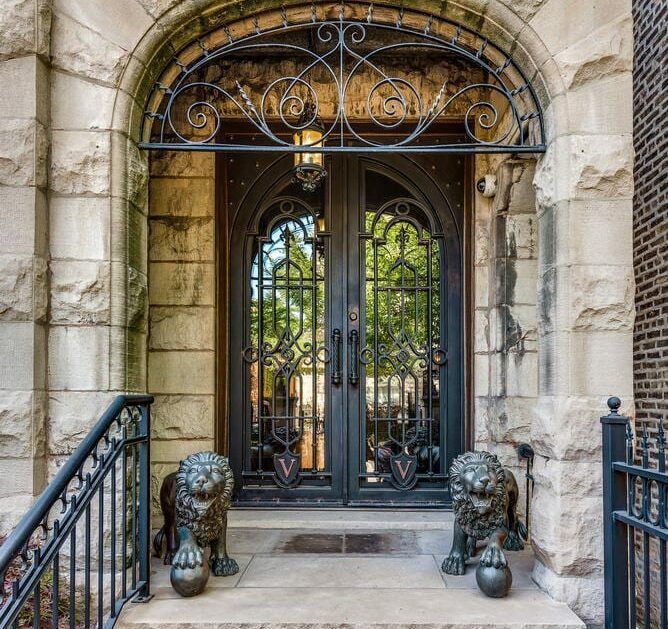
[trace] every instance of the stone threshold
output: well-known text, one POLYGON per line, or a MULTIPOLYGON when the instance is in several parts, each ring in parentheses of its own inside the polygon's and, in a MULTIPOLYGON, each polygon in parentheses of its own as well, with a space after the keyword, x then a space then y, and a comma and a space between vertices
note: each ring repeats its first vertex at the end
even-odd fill
POLYGON ((289 509, 277 508, 234 508, 229 513, 228 524, 229 528, 258 529, 322 529, 333 530, 337 529, 410 530, 452 530, 453 514, 451 510, 440 509, 426 510, 392 510, 388 509, 330 508, 289 509))

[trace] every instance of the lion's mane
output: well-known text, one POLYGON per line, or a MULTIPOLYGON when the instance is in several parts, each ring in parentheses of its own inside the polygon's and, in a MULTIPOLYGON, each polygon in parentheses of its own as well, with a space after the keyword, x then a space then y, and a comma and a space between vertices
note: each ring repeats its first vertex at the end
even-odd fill
POLYGON ((198 452, 187 457, 180 465, 176 477, 176 520, 177 526, 184 526, 191 530, 197 541, 201 546, 209 543, 218 537, 224 513, 229 507, 234 484, 234 477, 227 458, 213 452, 198 452), (193 506, 193 488, 187 485, 187 471, 192 465, 207 464, 218 466, 221 470, 224 478, 224 488, 216 497, 205 513, 201 513, 193 506))
POLYGON ((449 478, 455 516, 463 531, 468 535, 476 539, 484 539, 495 530, 504 524, 507 495, 505 488, 505 473, 504 469, 495 455, 482 451, 464 453, 456 458, 451 465, 449 478), (497 483, 492 499, 492 507, 490 512, 485 515, 480 515, 474 506, 468 494, 464 489, 461 477, 462 471, 471 464, 486 465, 495 471, 497 478, 497 483))

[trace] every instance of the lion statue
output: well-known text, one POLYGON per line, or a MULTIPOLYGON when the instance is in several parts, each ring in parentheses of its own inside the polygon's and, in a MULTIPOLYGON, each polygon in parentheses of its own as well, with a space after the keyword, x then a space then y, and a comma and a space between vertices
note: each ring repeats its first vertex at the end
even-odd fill
POLYGON ((453 541, 451 551, 442 563, 442 569, 446 574, 461 575, 465 574, 465 561, 475 554, 477 540, 490 539, 480 559, 480 565, 503 569, 507 564, 503 550, 522 550, 527 536, 526 526, 518 520, 516 509, 518 498, 518 485, 512 472, 502 466, 496 456, 487 452, 466 452, 458 457, 452 463, 449 477, 455 517, 453 541))
POLYGON ((239 571, 238 563, 227 555, 226 544, 227 515, 234 485, 233 474, 227 458, 213 452, 206 451, 192 454, 180 463, 179 469, 165 477, 160 490, 160 501, 165 523, 154 539, 154 550, 159 558, 162 553, 163 540, 167 542, 164 563, 183 569, 201 567, 204 561, 204 548, 210 545, 211 552, 209 562, 212 573, 216 576, 230 576, 239 571))

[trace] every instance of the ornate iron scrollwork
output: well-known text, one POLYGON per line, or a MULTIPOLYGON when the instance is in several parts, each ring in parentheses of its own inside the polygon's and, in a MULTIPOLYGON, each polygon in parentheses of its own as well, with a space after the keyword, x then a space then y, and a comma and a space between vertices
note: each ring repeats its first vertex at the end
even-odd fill
POLYGON ((545 144, 542 112, 533 86, 511 57, 482 36, 455 23, 419 12, 351 3, 339 9, 337 19, 319 18, 314 4, 310 20, 299 7, 283 8, 281 23, 255 19, 255 31, 237 36, 234 24, 209 34, 180 53, 157 83, 147 103, 141 146, 150 149, 261 150, 309 152, 309 145, 295 146, 292 135, 320 118, 325 122, 322 152, 349 151, 389 151, 524 152, 544 152, 545 144), (444 58, 476 70, 475 78, 459 85, 446 77, 441 84, 424 88, 409 71, 391 64, 388 59, 421 56, 430 59, 444 58), (251 85, 252 79, 236 73, 252 55, 261 55, 265 64, 278 57, 292 61, 289 74, 278 75, 264 85, 251 85), (463 120, 466 139, 462 142, 424 140, 434 123, 454 115, 463 120), (239 118, 261 139, 230 135, 225 121, 239 118), (306 103, 313 103, 312 119, 305 119, 306 103))
POLYGON ((322 342, 325 295, 325 255, 314 212, 299 199, 280 197, 266 211, 266 226, 260 235, 254 237, 254 254, 251 267, 250 298, 250 344, 242 351, 249 370, 249 397, 251 401, 251 473, 261 478, 268 474, 280 487, 293 487, 300 483, 304 464, 315 474, 322 468, 319 441, 323 434, 324 412, 324 366, 338 353, 322 342), (273 470, 268 472, 265 468, 268 459, 273 470))
POLYGON ((428 478, 440 473, 440 391, 441 369, 447 364, 441 329, 442 309, 440 288, 443 269, 441 234, 436 234, 429 224, 428 211, 409 198, 397 198, 385 204, 367 217, 367 232, 361 235, 366 261, 366 344, 359 354, 361 363, 365 366, 368 416, 368 442, 374 454, 374 474, 389 474, 389 480, 396 489, 405 490, 413 488, 421 475, 428 478))

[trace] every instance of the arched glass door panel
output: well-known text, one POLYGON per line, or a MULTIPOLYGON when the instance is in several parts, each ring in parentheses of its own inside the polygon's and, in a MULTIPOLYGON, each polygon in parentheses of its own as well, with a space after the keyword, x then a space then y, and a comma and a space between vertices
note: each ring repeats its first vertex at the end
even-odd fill
POLYGON ((246 466, 247 476, 255 475, 259 483, 267 473, 282 487, 294 487, 307 478, 322 480, 329 464, 325 435, 327 407, 326 366, 330 359, 330 350, 325 341, 327 285, 326 280, 326 241, 318 232, 316 214, 299 199, 277 198, 262 217, 260 234, 254 238, 252 261, 250 266, 248 300, 249 343, 242 352, 247 370, 250 437, 246 466))
POLYGON ((446 354, 441 345, 441 238, 433 236, 424 211, 413 199, 397 197, 379 208, 367 207, 365 213, 366 231, 362 234, 364 254, 364 345, 359 358, 364 366, 365 426, 366 457, 364 466, 370 482, 390 482, 405 489, 415 484, 419 476, 440 474, 440 399, 439 390, 440 368, 446 354), (390 477, 380 477, 387 472, 390 477))

